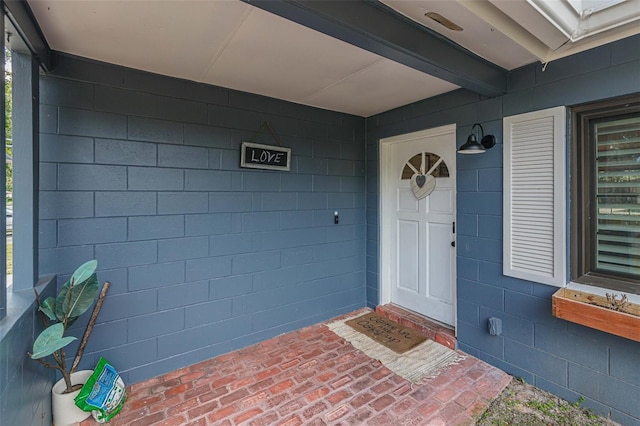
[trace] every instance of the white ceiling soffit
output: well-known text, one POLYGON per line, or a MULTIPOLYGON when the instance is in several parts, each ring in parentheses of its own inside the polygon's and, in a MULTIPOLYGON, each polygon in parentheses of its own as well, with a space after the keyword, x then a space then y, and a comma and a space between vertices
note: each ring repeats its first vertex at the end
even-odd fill
POLYGON ((307 105, 366 117, 459 88, 454 85, 238 1, 166 1, 162 0, 136 1, 113 0, 107 1, 74 1, 30 0, 29 4, 51 48, 58 51, 156 73, 263 95, 307 105))
POLYGON ((382 3, 418 23, 442 35, 483 58, 506 69, 511 70, 536 61, 538 56, 528 51, 501 30, 496 30, 497 26, 480 20, 473 10, 468 9, 455 0, 436 1, 426 0, 381 0, 382 3), (438 13, 463 29, 462 31, 451 30, 424 15, 429 12, 438 13))
POLYGON ((589 37, 638 21, 640 17, 640 0, 568 0, 551 2, 542 0, 527 0, 527 3, 547 19, 573 43, 589 37))
MULTIPOLYGON (((538 58, 543 62, 548 62, 640 33, 640 0, 489 0, 492 4, 521 25, 523 29, 538 38, 546 47, 546 53, 538 58)), ((466 6, 477 6, 474 1, 460 0, 466 6)))
POLYGON ((536 60, 547 62, 640 33, 640 0, 448 0, 442 1, 420 0, 380 0, 385 4, 415 21, 447 37, 473 52, 507 69, 513 69, 536 60), (452 31, 424 16, 428 12, 437 12, 463 28, 460 32, 452 31), (497 36, 487 35, 496 32, 497 36))

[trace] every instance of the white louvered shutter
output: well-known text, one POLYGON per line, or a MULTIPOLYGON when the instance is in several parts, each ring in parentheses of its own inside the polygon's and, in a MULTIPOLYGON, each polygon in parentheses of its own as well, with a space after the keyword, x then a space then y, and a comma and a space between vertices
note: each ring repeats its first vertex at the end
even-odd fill
POLYGON ((566 282, 566 181, 565 138, 566 115, 564 107, 559 107, 503 118, 504 152, 503 221, 504 235, 503 258, 503 271, 504 275, 562 287, 566 282))

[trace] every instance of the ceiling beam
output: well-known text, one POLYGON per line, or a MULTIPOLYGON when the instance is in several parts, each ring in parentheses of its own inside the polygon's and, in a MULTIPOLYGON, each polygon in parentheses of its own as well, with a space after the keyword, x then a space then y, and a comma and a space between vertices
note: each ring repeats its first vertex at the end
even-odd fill
POLYGON ((333 1, 319 0, 242 0, 249 4, 343 41, 477 93, 491 97, 497 96, 505 93, 507 88, 507 71, 485 60, 432 31, 418 25, 378 2, 366 0, 333 1))
POLYGON ((19 36, 20 40, 12 40, 10 37, 8 43, 11 48, 21 50, 25 49, 35 56, 38 61, 45 71, 50 71, 52 66, 51 61, 51 50, 26 0, 2 0, 4 14, 8 22, 5 21, 5 31, 19 36))

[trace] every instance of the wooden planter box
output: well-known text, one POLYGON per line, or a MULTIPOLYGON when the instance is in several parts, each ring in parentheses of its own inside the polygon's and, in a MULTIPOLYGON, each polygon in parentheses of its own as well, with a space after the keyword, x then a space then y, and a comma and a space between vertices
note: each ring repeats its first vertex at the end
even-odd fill
POLYGON ((562 288, 552 296, 552 313, 556 317, 619 336, 640 342, 640 305, 629 302, 623 313, 597 305, 607 305, 606 297, 578 291, 562 288))

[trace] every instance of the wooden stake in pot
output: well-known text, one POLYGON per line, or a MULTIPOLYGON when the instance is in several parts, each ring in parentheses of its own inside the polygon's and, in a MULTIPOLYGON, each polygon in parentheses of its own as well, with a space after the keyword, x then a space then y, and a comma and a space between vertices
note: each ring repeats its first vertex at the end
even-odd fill
POLYGON ((69 373, 74 373, 78 366, 82 357, 89 338, 93 329, 98 315, 100 311, 108 290, 110 286, 110 282, 106 281, 103 285, 95 306, 89 321, 82 338, 80 345, 73 362, 69 373))

